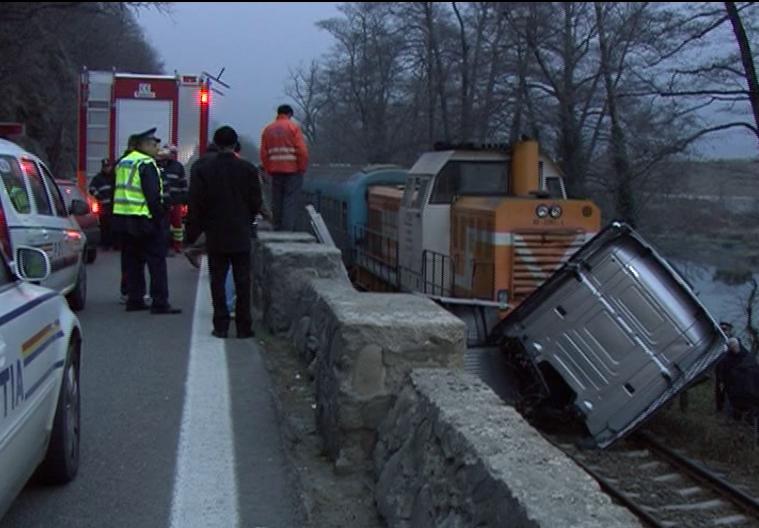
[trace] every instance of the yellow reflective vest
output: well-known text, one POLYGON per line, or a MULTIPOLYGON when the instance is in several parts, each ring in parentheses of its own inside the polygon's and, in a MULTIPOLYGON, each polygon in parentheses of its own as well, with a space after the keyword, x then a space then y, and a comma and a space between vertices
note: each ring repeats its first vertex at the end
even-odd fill
POLYGON ((149 164, 153 165, 159 178, 159 187, 162 194, 164 185, 160 177, 160 172, 154 159, 147 155, 138 151, 133 151, 118 162, 115 172, 115 184, 113 206, 113 214, 116 215, 152 217, 148 207, 146 199, 142 190, 140 172, 141 165, 149 164))

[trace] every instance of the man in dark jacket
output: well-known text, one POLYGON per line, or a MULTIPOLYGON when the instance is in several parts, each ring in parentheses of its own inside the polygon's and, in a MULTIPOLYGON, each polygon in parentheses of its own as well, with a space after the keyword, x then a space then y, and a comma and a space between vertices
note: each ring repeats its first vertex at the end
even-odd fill
POLYGON ((238 138, 234 129, 224 125, 215 132, 213 140, 219 149, 218 154, 198 161, 193 167, 189 195, 189 207, 187 219, 187 241, 191 244, 195 242, 201 233, 205 233, 214 313, 212 335, 226 339, 231 318, 227 306, 224 282, 231 264, 236 293, 235 319, 238 338, 254 337, 250 307, 250 271, 251 225, 261 207, 261 190, 255 166, 234 154, 238 138))
POLYGON ((90 193, 98 202, 100 206, 99 221, 100 231, 101 235, 100 244, 104 249, 109 249, 113 244, 111 229, 111 221, 113 209, 114 178, 113 165, 109 159, 103 159, 101 162, 101 170, 95 175, 91 181, 88 189, 90 193))

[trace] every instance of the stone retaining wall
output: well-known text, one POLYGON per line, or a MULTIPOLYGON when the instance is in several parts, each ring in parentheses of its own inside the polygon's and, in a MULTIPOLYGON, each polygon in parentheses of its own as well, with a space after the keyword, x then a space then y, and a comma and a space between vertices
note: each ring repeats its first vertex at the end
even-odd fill
POLYGON ((251 300, 254 310, 260 314, 263 309, 263 287, 265 280, 263 272, 263 249, 265 245, 275 243, 316 243, 315 236, 305 232, 292 232, 270 231, 258 230, 256 240, 254 238, 251 256, 252 290, 251 300))
POLYGON ((488 526, 608 528, 641 526, 628 510, 612 503, 610 498, 600 491, 598 484, 559 450, 546 441, 512 408, 505 405, 487 386, 472 375, 444 369, 420 369, 411 372, 393 408, 380 428, 374 458, 378 481, 375 492, 378 510, 391 528, 423 528, 488 526))
POLYGON ((262 268, 261 272, 263 321, 273 333, 288 332, 298 311, 298 304, 301 291, 309 278, 329 278, 338 279, 348 283, 348 277, 338 249, 319 244, 282 242, 263 244, 260 257, 262 268))
POLYGON ((344 289, 332 291, 320 297, 311 312, 317 316, 312 328, 321 330, 317 344, 315 372, 316 379, 317 425, 323 439, 327 453, 339 467, 359 469, 370 461, 379 426, 392 406, 409 371, 417 366, 462 368, 466 341, 464 323, 428 299, 417 295, 361 293, 344 289))

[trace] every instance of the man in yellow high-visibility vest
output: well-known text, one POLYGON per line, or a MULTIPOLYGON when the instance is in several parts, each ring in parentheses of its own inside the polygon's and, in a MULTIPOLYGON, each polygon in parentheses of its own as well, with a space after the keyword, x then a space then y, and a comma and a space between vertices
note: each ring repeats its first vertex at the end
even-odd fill
POLYGON ((150 310, 154 314, 168 314, 181 313, 180 309, 171 307, 168 301, 168 283, 166 259, 167 245, 165 234, 165 210, 161 200, 162 184, 159 170, 154 159, 158 151, 159 139, 155 137, 156 128, 135 135, 135 149, 118 161, 115 172, 112 229, 120 234, 125 267, 127 298, 126 311, 150 310), (144 301, 145 289, 144 266, 146 262, 150 273, 150 295, 152 302, 150 308, 144 301))

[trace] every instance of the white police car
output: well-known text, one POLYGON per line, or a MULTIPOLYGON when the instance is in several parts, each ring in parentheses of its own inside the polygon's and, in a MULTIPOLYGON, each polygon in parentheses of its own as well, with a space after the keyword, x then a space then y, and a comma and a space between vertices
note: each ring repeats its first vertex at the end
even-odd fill
POLYGON ((66 483, 76 476, 79 464, 80 418, 79 376, 81 357, 81 331, 79 322, 63 297, 57 292, 28 282, 44 281, 50 275, 50 259, 42 249, 16 246, 13 263, 8 260, 11 244, 3 207, 0 203, 0 502, 0 517, 4 514, 31 475, 37 470, 43 479, 53 483, 66 483))
POLYGON ((3 207, 13 247, 25 246, 36 247, 45 251, 51 262, 51 274, 41 284, 65 295, 72 309, 76 311, 84 308, 86 300, 85 236, 72 214, 85 214, 89 209, 87 204, 78 200, 73 201, 68 211, 52 175, 45 165, 35 156, 9 141, 0 139, 0 203, 3 207))

